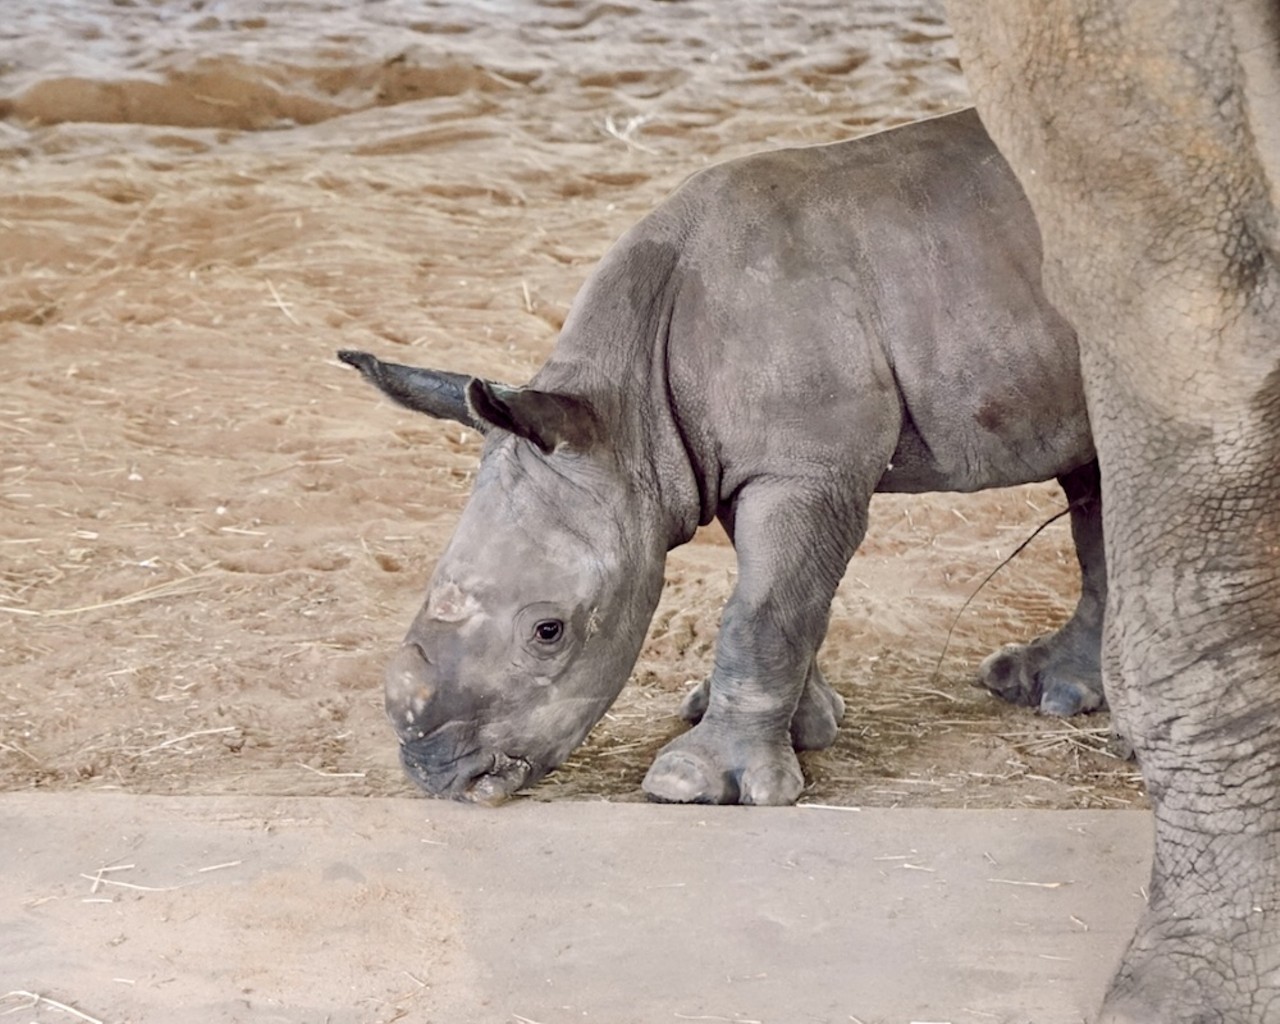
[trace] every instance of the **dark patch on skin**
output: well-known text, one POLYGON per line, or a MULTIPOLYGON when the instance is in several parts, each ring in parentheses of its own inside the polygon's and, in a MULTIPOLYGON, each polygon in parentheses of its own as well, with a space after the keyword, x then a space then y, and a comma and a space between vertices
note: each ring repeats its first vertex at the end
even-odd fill
POLYGON ((642 323, 656 322, 655 308, 665 297, 668 283, 680 259, 680 250, 675 244, 665 241, 641 240, 632 244, 629 251, 630 261, 627 267, 627 294, 630 308, 642 323))
POLYGON ((1261 386, 1253 399, 1253 406, 1260 414, 1264 425, 1272 442, 1280 446, 1280 362, 1266 375, 1261 386))
POLYGON ((985 402, 975 416, 976 422, 985 429, 993 433, 999 432, 1007 420, 1006 411, 1000 404, 993 402, 985 402))

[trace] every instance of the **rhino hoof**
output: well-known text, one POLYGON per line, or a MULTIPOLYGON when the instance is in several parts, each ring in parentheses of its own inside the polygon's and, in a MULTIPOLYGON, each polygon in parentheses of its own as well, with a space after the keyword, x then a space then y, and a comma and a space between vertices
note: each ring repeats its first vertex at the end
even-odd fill
POLYGON ((725 779, 721 776, 713 782, 713 776, 718 776, 703 759, 695 755, 681 752, 671 752, 659 756, 647 773, 642 785, 648 797, 660 802, 725 804, 736 802, 736 793, 730 793, 725 779))
POLYGON ((1041 665, 1041 659, 1036 658, 1028 645, 1020 644, 1006 644, 983 660, 977 669, 977 682, 994 694, 1011 703, 1023 706, 1035 706, 1041 695, 1036 674, 1041 665))
POLYGON ((747 739, 706 720, 691 731, 675 739, 659 753, 643 782, 644 791, 656 801, 685 803, 776 805, 794 803, 803 787, 803 775, 794 752, 785 740, 777 743, 747 739))
POLYGON ((1049 681, 1045 686, 1039 709, 1042 714, 1065 718, 1096 710, 1104 704, 1102 694, 1087 684, 1070 678, 1060 678, 1049 681))
POLYGON ((782 806, 794 804, 802 791, 804 783, 803 776, 797 764, 771 765, 746 771, 743 775, 740 787, 740 803, 761 806, 782 806))
POLYGON ((1042 638, 1029 644, 1007 644, 986 658, 978 668, 977 683, 1010 703, 1039 709, 1041 713, 1057 717, 1068 717, 1104 708, 1106 704, 1099 670, 1063 641, 1055 639, 1062 634, 1055 634, 1053 641, 1042 638))

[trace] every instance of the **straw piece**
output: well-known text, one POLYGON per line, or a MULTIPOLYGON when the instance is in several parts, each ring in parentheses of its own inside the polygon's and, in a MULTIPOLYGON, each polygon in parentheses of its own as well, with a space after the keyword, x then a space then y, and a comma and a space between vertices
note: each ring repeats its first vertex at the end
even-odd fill
POLYGON ((299 326, 301 325, 291 311, 292 304, 283 300, 275 285, 270 279, 266 279, 266 283, 273 299, 269 304, 279 309, 292 324, 299 326))
POLYGON ((199 586, 193 587, 189 585, 200 578, 213 575, 213 571, 206 571, 151 586, 120 598, 88 605, 70 608, 39 610, 0 605, 0 612, 43 618, 73 615, 123 606, 164 597, 185 595, 205 589, 199 586))
POLYGON ((329 772, 315 768, 302 762, 294 762, 300 767, 317 775, 328 778, 362 778, 366 777, 366 773, 362 772, 329 772))
POLYGON ((193 731, 170 739, 139 752, 137 756, 145 756, 188 739, 200 736, 236 732, 239 727, 235 726, 229 726, 193 731))
POLYGON ((31 1000, 26 1006, 16 1007, 4 1013, 14 1013, 19 1010, 30 1009, 43 1004, 71 1015, 90 1024, 104 1024, 104 1022, 80 1011, 69 1005, 35 993, 19 990, 7 992, 1 999, 22 998, 31 1000))

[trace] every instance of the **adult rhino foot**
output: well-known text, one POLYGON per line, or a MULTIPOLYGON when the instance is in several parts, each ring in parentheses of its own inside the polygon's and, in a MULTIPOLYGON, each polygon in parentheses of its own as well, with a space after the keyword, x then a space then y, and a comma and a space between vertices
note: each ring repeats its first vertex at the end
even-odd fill
POLYGON ((794 752, 786 743, 773 744, 760 740, 748 740, 710 722, 703 722, 663 747, 643 781, 643 789, 653 799, 664 802, 722 804, 785 805, 795 803, 804 785, 803 775, 794 752))
POLYGON ((1174 918, 1167 923, 1155 922, 1150 911, 1144 918, 1105 999, 1098 1024, 1270 1024, 1280 1018, 1280 990, 1277 986, 1277 972, 1280 968, 1280 942, 1267 926, 1267 914, 1257 907, 1257 913, 1236 921, 1222 933, 1203 934, 1192 919, 1174 918))
POLYGON ((1021 706, 1036 707, 1044 714, 1060 717, 1068 717, 1106 707, 1100 671, 1094 659, 1074 657, 1072 652, 1052 642, 1054 637, 1036 639, 1028 644, 1007 644, 986 658, 978 667, 978 683, 1005 700, 1021 706))
MULTIPOLYGON (((790 725, 790 733, 793 749, 798 750, 818 750, 827 748, 834 742, 838 733, 838 724, 844 713, 845 705, 843 698, 828 684, 819 670, 815 666, 808 675, 805 686, 790 725)), ((688 692, 682 702, 679 712, 682 718, 693 724, 700 722, 708 707, 710 695, 710 680, 704 679, 688 692)))

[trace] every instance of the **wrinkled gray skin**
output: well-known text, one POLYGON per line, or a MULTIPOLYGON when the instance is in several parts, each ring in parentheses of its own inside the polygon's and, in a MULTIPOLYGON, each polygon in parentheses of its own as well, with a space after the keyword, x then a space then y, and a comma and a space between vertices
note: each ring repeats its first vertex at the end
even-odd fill
POLYGON ((1274 0, 952 0, 950 7, 969 81, 993 133, 1021 175, 1045 235, 1045 283, 1054 302, 1078 328, 1086 387, 1101 463, 1110 582, 1104 649, 1105 684, 1116 716, 1134 746, 1154 806, 1155 852, 1148 905, 1105 1000, 1101 1019, 1109 1024, 1275 1024, 1280 1018, 1280 222, 1280 13, 1274 0))
POLYGON ((694 177, 615 245, 579 294, 550 360, 525 389, 381 362, 361 352, 340 354, 398 402, 489 433, 473 494, 431 580, 427 600, 386 674, 386 702, 409 774, 432 794, 494 802, 559 765, 614 700, 635 661, 662 586, 665 553, 717 516, 735 544, 740 574, 722 619, 712 676, 687 699, 683 713, 698 724, 661 751, 644 782, 650 796, 669 801, 778 804, 794 802, 804 783, 794 750, 831 744, 843 706, 815 665, 834 591, 865 531, 872 492, 971 491, 1058 477, 1073 503, 1072 523, 1085 581, 1080 607, 1061 632, 995 654, 980 671, 987 685, 1017 701, 1064 715, 1100 706, 1099 634, 1105 592, 1096 465, 1080 384, 1074 334, 1041 295, 1039 237, 1022 192, 971 111, 845 143, 759 155, 715 167, 694 177))

